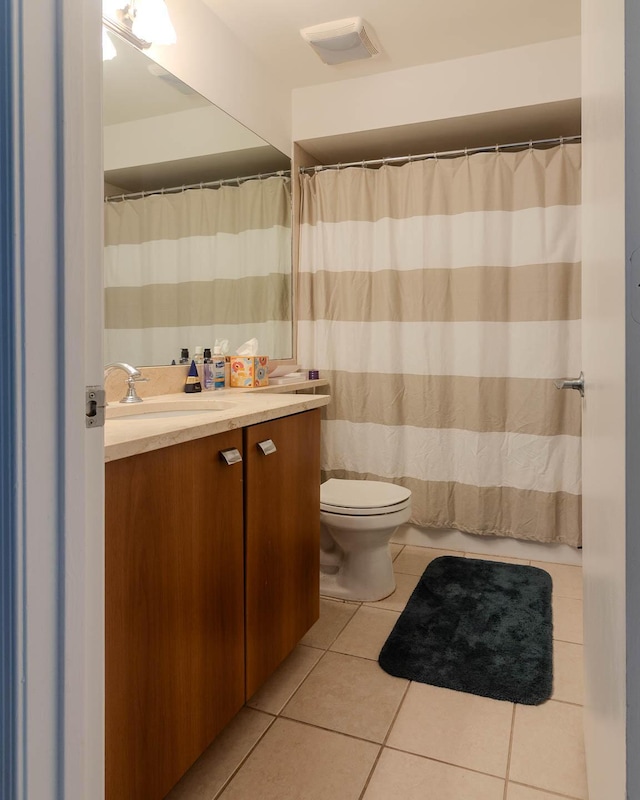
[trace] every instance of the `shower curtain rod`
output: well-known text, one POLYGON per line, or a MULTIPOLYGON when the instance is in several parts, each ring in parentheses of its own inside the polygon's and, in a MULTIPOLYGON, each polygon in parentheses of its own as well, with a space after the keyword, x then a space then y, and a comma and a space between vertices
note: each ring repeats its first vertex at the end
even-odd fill
POLYGON ((143 198, 151 195, 177 193, 192 189, 219 187, 225 185, 239 185, 247 181, 265 179, 277 176, 282 177, 290 177, 290 170, 280 170, 271 172, 242 177, 205 182, 146 191, 141 191, 132 193, 113 195, 105 198, 105 202, 118 202, 126 199, 143 198))
POLYGON ((581 135, 572 135, 548 139, 532 140, 522 142, 460 149, 456 150, 429 153, 417 155, 411 155, 365 160, 346 163, 300 167, 299 173, 314 173, 325 170, 338 170, 349 167, 362 167, 377 166, 430 159, 445 158, 451 158, 464 155, 470 155, 483 152, 497 152, 502 150, 531 148, 544 145, 551 146, 559 144, 581 142, 581 135))

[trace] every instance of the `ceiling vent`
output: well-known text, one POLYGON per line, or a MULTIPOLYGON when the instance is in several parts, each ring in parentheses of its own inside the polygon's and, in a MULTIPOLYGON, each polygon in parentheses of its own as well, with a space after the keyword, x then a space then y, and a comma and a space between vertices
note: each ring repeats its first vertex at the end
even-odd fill
POLYGON ((379 49, 375 46, 362 18, 354 17, 303 28, 300 32, 304 40, 308 42, 324 63, 334 65, 361 59, 371 58, 379 53, 379 49))

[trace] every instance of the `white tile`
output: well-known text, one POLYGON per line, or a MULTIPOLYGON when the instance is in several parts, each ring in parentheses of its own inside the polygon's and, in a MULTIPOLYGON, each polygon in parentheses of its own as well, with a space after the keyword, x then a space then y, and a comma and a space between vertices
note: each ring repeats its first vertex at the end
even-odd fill
POLYGON ((404 608, 419 580, 419 576, 395 573, 396 585, 396 590, 389 596, 379 601, 363 604, 367 606, 401 612, 404 608))
POLYGON ((408 681, 388 675, 374 661, 331 652, 327 652, 284 708, 282 715, 296 720, 376 742, 382 743, 386 735, 408 685, 408 681))
POLYGON ((553 563, 532 561, 531 565, 544 570, 549 573, 552 579, 554 595, 559 596, 572 598, 581 600, 583 596, 583 590, 582 579, 583 575, 581 567, 553 563))
POLYGON ((244 707, 219 735, 165 798, 165 800, 210 800, 215 797, 274 720, 272 716, 244 707))
POLYGON ((256 693, 247 701, 247 705, 253 708, 277 715, 318 661, 325 651, 299 644, 256 693))
POLYGON ((411 683, 387 741, 387 746, 503 778, 506 772, 513 708, 513 704, 465 693, 418 683, 411 683))
POLYGON ((220 796, 220 800, 358 800, 380 749, 378 745, 281 718, 276 721, 220 796))
POLYGON ((510 782, 508 785, 507 791, 506 800, 563 800, 558 794, 553 794, 510 782))
POLYGON ((304 645, 326 650, 333 642, 356 611, 359 605, 352 604, 321 598, 320 603, 320 615, 318 620, 302 639, 300 643, 304 645))
POLYGON ((488 555, 472 553, 469 552, 464 554, 466 558, 503 563, 508 563, 522 565, 528 565, 530 564, 529 560, 513 557, 488 555))
POLYGON ((503 800, 504 780, 406 753, 384 748, 366 791, 363 800, 503 800))
POLYGON ((552 699, 582 705, 584 701, 584 682, 583 645, 554 640, 553 645, 554 654, 553 679, 553 690, 552 699))
POLYGON ((462 554, 452 551, 412 546, 405 546, 402 552, 394 561, 394 572, 418 576, 422 576, 427 566, 435 559, 444 556, 461 556, 462 554))
POLYGON ((549 701, 539 706, 516 706, 509 774, 509 780, 574 798, 587 799, 586 770, 583 737, 583 711, 581 707, 553 701, 549 701))
POLYGON ((563 597, 554 595, 552 601, 553 623, 553 638, 559 640, 581 644, 583 643, 583 601, 576 599, 563 597))
POLYGON ((329 650, 364 658, 377 660, 381 649, 387 639, 399 617, 401 613, 390 611, 385 609, 362 606, 352 618, 333 644, 329 650))

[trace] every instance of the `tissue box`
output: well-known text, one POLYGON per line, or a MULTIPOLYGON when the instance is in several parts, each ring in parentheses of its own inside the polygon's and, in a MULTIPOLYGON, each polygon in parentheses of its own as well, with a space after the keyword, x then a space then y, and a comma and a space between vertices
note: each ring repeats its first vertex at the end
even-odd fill
POLYGON ((259 387, 268 385, 268 362, 269 360, 267 356, 230 356, 230 387, 259 387))

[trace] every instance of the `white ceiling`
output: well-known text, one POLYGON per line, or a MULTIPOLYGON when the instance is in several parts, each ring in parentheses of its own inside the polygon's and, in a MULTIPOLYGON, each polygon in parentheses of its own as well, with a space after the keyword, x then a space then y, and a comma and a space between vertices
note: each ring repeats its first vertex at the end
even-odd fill
MULTIPOLYGON (((348 3, 343 0, 203 0, 221 20, 286 87, 295 88, 363 76, 580 34, 580 0, 354 0, 348 3), (365 19, 383 53, 375 58, 332 67, 324 64, 300 36, 299 28, 359 15, 365 19)), ((421 125, 306 141, 303 147, 322 164, 462 147, 578 133, 580 128, 580 102, 576 101, 536 110, 516 109, 507 120, 503 114, 487 114, 446 123, 421 125)), ((113 36, 119 55, 113 61, 105 62, 104 123, 110 124, 159 115, 209 103, 168 73, 159 76, 157 66, 137 50, 113 36)), ((273 158, 281 155, 271 148, 255 148, 255 163, 222 165, 219 155, 212 156, 206 164, 199 158, 170 165, 152 165, 137 171, 121 171, 107 177, 116 185, 131 191, 178 183, 188 183, 285 168, 273 158)))
POLYGON ((301 0, 203 0, 228 28, 290 88, 324 83, 441 61, 455 59, 580 34, 580 0, 301 0), (383 53, 373 58, 336 66, 326 66, 300 36, 300 28, 354 16, 362 16, 373 31, 383 53))

